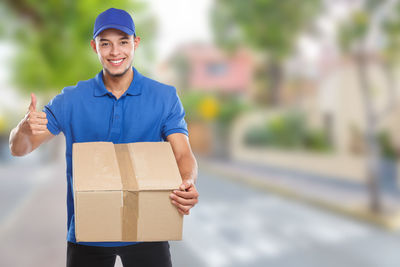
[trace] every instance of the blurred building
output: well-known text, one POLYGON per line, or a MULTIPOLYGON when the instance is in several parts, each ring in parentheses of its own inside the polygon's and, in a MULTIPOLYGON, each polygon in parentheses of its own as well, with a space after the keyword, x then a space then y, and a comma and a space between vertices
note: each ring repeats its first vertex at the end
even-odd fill
POLYGON ((229 126, 232 117, 236 116, 236 111, 239 107, 241 101, 251 99, 254 94, 255 83, 254 76, 256 65, 255 55, 250 50, 242 48, 232 51, 226 51, 212 44, 198 43, 188 43, 177 48, 158 69, 156 75, 161 82, 174 85, 180 92, 182 101, 186 111, 186 117, 190 133, 190 140, 192 148, 196 153, 205 155, 216 154, 224 154, 225 146, 221 140, 226 139, 223 132, 229 126))
POLYGON ((222 50, 213 45, 196 43, 182 45, 171 55, 165 63, 160 66, 158 76, 165 82, 175 85, 182 90, 190 90, 210 92, 219 92, 246 95, 250 94, 253 81, 254 61, 250 52, 243 48, 237 50, 231 53, 222 50))
MULTIPOLYGON (((366 127, 366 110, 363 93, 361 86, 358 66, 350 57, 322 57, 317 63, 312 75, 303 75, 297 76, 292 74, 282 89, 282 100, 281 107, 295 107, 306 113, 310 127, 322 128, 326 130, 336 151, 340 154, 352 155, 365 153, 364 135, 366 127)), ((369 54, 367 70, 371 105, 378 122, 376 131, 378 135, 383 133, 387 135, 394 150, 400 151, 400 140, 398 136, 400 121, 400 88, 396 85, 400 84, 399 69, 393 69, 391 76, 378 55, 369 54)))

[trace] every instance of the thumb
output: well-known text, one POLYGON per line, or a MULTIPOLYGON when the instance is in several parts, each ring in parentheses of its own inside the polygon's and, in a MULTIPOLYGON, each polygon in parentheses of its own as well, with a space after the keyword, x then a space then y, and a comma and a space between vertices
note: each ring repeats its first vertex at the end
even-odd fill
POLYGON ((182 183, 179 188, 180 190, 184 191, 189 188, 192 184, 192 182, 190 181, 186 181, 182 183))
POLYGON ((36 107, 37 101, 36 97, 34 93, 31 93, 31 102, 29 107, 29 111, 36 111, 36 107))

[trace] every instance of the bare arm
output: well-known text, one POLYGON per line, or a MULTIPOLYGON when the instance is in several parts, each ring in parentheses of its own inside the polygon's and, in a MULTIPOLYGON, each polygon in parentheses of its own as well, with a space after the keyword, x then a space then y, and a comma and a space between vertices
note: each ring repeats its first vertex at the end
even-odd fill
POLYGON ((197 179, 198 172, 198 168, 196 160, 191 150, 188 138, 186 135, 179 133, 168 135, 167 140, 171 144, 178 166, 182 179, 182 183, 179 190, 175 190, 171 196, 172 202, 178 209, 178 211, 182 214, 188 215, 190 210, 194 205, 198 203, 198 199, 199 195, 195 186, 195 183, 197 179))
POLYGON ((188 138, 185 134, 177 133, 168 136, 166 141, 170 142, 172 148, 174 153, 183 182, 188 181, 195 183, 197 178, 197 163, 195 158, 191 150, 188 138))
POLYGON ((31 152, 43 143, 51 139, 54 135, 49 132, 47 128, 47 122, 46 113, 36 111, 36 98, 34 94, 31 94, 31 103, 27 114, 15 128, 11 131, 9 141, 10 151, 13 156, 23 156, 31 152))

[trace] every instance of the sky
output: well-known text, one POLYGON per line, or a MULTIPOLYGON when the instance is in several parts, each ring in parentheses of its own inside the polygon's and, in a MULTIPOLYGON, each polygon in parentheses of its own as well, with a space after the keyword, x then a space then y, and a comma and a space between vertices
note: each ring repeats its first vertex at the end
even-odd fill
POLYGON ((158 21, 158 30, 159 30, 157 38, 156 55, 157 59, 161 61, 174 51, 179 44, 190 41, 195 41, 212 42, 212 34, 209 19, 209 11, 212 6, 213 0, 199 0, 195 1, 179 0, 150 0, 150 7, 154 13, 158 21))

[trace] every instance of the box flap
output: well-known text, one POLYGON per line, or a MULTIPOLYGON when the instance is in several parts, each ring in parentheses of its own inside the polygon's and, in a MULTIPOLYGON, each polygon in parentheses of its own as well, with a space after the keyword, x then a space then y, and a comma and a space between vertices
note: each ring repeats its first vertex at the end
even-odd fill
POLYGON ((169 142, 141 142, 139 143, 132 143, 128 144, 134 172, 134 178, 136 179, 137 185, 139 190, 167 190, 178 189, 182 181, 173 151, 169 142))
POLYGON ((91 142, 89 143, 73 143, 73 169, 74 189, 77 191, 110 190, 122 190, 122 185, 121 176, 114 146, 114 144, 107 142, 91 142))

